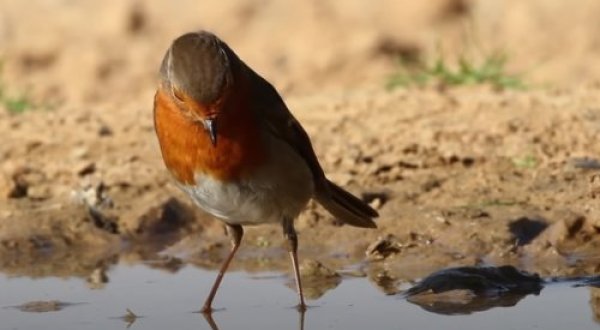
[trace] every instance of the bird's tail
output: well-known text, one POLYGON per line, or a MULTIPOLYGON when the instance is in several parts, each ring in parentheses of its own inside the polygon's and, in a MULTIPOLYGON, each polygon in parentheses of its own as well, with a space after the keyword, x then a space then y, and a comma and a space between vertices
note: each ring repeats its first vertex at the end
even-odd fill
POLYGON ((345 223, 353 226, 367 228, 377 228, 373 218, 379 217, 377 211, 361 200, 325 178, 325 183, 321 187, 317 189, 316 200, 328 211, 334 216, 345 223))

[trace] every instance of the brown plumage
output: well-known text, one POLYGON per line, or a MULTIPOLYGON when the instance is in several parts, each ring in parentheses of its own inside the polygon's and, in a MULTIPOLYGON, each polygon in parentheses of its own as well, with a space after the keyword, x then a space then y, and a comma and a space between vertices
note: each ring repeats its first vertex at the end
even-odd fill
POLYGON ((243 234, 242 224, 281 223, 294 268, 301 309, 305 307, 298 270, 296 233, 292 222, 310 199, 314 198, 338 219, 350 225, 369 228, 377 227, 372 219, 378 216, 377 212, 362 201, 328 180, 319 163, 307 134, 290 112, 273 86, 247 66, 224 42, 209 32, 202 31, 183 35, 175 40, 167 52, 161 66, 161 82, 155 97, 154 116, 156 130, 165 164, 183 190, 187 192, 200 207, 225 222, 232 239, 233 247, 221 270, 202 309, 210 313, 213 299, 223 276, 241 241, 243 234))

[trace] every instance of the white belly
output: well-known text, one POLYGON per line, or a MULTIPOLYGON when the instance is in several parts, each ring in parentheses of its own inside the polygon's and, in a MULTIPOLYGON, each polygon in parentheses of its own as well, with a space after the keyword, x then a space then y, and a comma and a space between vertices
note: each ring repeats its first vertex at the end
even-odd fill
POLYGON ((302 158, 288 147, 278 140, 272 139, 271 144, 270 161, 257 169, 250 177, 233 182, 226 183, 200 173, 196 174, 196 186, 181 186, 203 210, 231 224, 240 224, 244 225, 280 222, 285 218, 293 219, 298 215, 313 195, 314 190, 312 173, 302 158))

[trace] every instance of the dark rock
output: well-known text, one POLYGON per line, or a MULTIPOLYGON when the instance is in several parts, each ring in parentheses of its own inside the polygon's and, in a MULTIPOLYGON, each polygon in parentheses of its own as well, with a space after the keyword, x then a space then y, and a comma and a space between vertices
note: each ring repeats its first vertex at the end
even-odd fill
POLYGON ((476 295, 493 295, 502 294, 510 292, 538 293, 542 289, 543 281, 539 275, 521 271, 512 266, 503 266, 499 267, 461 267, 446 269, 433 273, 406 292, 408 296, 416 295, 425 292, 439 293, 454 290, 468 290, 472 292, 476 295))
POLYGON ((542 289, 545 281, 536 274, 532 274, 520 271, 512 266, 503 266, 499 267, 458 267, 435 272, 405 292, 409 302, 416 304, 431 312, 448 315, 455 314, 469 314, 474 312, 487 310, 496 307, 504 307, 513 306, 527 295, 532 294, 537 295, 542 289))
POLYGON ((512 222, 507 226, 509 226, 509 230, 514 237, 517 245, 520 246, 527 245, 542 233, 549 225, 542 219, 535 219, 524 217, 522 217, 512 222))
POLYGON ((394 235, 389 234, 384 237, 380 237, 379 239, 368 246, 366 252, 367 259, 372 260, 382 260, 394 254, 400 253, 402 249, 402 245, 394 235))

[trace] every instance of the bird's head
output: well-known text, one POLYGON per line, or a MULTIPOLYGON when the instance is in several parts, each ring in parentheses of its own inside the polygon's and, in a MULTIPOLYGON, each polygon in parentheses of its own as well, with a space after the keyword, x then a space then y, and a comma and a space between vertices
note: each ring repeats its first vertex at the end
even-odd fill
POLYGON ((192 120, 201 123, 209 135, 213 145, 217 144, 217 130, 219 116, 223 110, 229 92, 232 88, 234 83, 234 75, 238 61, 237 57, 227 45, 212 33, 202 31, 183 35, 174 40, 163 59, 160 72, 163 86, 182 112, 192 120))

